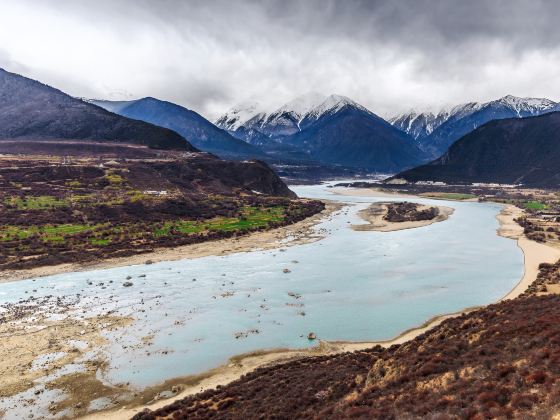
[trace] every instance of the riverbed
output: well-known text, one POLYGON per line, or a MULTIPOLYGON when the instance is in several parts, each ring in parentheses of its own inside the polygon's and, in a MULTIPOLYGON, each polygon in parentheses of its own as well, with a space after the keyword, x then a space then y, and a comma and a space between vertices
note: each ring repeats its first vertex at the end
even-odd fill
POLYGON ((375 202, 387 201, 387 197, 363 197, 335 195, 329 187, 324 185, 293 187, 299 196, 340 201, 346 206, 314 227, 324 238, 316 242, 263 251, 257 251, 65 274, 4 284, 0 284, 0 304, 18 301, 33 296, 79 296, 79 304, 69 316, 77 314, 110 314, 134 319, 130 325, 103 334, 110 344, 101 349, 108 364, 101 377, 109 384, 126 384, 138 388, 152 386, 170 378, 200 373, 222 364, 234 355, 265 348, 302 348, 316 345, 317 341, 307 339, 311 331, 321 340, 372 341, 388 339, 435 316, 493 302, 505 295, 523 275, 523 254, 514 241, 497 235, 499 204, 406 198, 424 205, 443 205, 455 209, 448 220, 419 228, 392 232, 354 231, 350 226, 365 223, 356 213, 375 202))

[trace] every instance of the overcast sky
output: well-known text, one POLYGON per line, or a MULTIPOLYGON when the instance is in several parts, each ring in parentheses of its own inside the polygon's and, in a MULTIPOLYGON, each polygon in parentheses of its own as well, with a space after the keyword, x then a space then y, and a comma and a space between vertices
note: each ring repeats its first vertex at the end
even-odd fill
POLYGON ((0 0, 0 67, 40 80, 76 96, 116 99, 127 99, 152 96, 178 103, 195 110, 212 119, 232 106, 247 99, 255 99, 268 106, 278 105, 308 91, 345 94, 383 116, 412 108, 432 108, 470 101, 486 101, 509 94, 560 99, 560 1, 552 0, 385 0, 300 0, 296 1, 206 0, 0 0))

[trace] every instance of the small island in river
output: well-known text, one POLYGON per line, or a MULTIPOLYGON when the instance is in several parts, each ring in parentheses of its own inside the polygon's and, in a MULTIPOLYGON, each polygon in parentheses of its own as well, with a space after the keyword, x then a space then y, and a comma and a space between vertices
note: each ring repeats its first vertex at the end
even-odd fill
POLYGON ((386 232, 420 227, 429 225, 436 222, 440 222, 445 220, 453 213, 454 209, 444 206, 428 206, 410 202, 381 202, 374 203, 365 209, 358 212, 359 216, 369 224, 352 225, 352 228, 357 231, 379 231, 386 232))

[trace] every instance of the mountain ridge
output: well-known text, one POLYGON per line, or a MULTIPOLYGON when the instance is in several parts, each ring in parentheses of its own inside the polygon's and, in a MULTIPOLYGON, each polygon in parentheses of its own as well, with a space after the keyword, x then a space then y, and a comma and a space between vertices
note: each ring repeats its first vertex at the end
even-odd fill
POLYGON ((269 113, 261 112, 255 108, 250 108, 257 113, 251 117, 249 112, 241 111, 241 107, 235 107, 218 119, 217 123, 229 122, 224 127, 236 128, 230 133, 249 142, 267 148, 276 147, 275 144, 288 145, 305 153, 314 161, 380 172, 395 171, 421 163, 423 153, 415 144, 412 138, 366 108, 347 97, 335 94, 326 96, 311 92, 296 98, 269 113), (239 115, 246 115, 246 122, 240 121, 239 115))
POLYGON ((463 183, 484 182, 508 184, 520 184, 536 187, 560 187, 560 112, 552 112, 538 116, 493 120, 477 128, 457 141, 439 158, 429 163, 398 174, 393 178, 402 178, 410 182, 423 181, 440 181, 448 183, 463 183))
POLYGON ((40 82, 0 68, 0 139, 31 139, 84 140, 107 141, 138 144, 155 148, 188 151, 198 151, 194 147, 178 134, 173 131, 144 122, 134 120, 117 115, 95 105, 70 96, 60 90, 40 82))
POLYGON ((194 111, 173 103, 152 97, 145 97, 131 101, 113 101, 91 100, 91 102, 126 117, 143 121, 170 129, 180 134, 201 150, 212 153, 225 158, 231 157, 242 158, 256 158, 263 157, 264 153, 249 144, 232 136, 226 131, 219 128, 194 111))
POLYGON ((434 158, 438 157, 448 149, 451 144, 466 134, 489 121, 497 119, 522 118, 536 116, 551 112, 560 111, 560 103, 544 98, 525 98, 508 95, 501 98, 486 102, 470 102, 442 109, 438 113, 414 111, 397 115, 388 119, 394 126, 411 135, 418 141, 419 146, 434 158))

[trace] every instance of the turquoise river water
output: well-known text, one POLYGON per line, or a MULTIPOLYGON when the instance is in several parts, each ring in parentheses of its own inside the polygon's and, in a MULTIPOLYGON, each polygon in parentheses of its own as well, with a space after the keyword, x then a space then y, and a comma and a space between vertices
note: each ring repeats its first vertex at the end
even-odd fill
POLYGON ((100 313, 115 309, 119 314, 134 316, 133 326, 106 335, 112 343, 104 350, 111 363, 103 379, 112 383, 128 383, 140 387, 153 385, 170 378, 202 372, 226 362, 230 356, 258 349, 282 347, 299 348, 317 344, 306 339, 311 330, 321 339, 366 341, 388 339, 434 316, 496 301, 514 287, 523 274, 523 256, 513 240, 496 236, 498 205, 489 203, 451 202, 414 198, 415 202, 452 206, 456 211, 447 221, 420 228, 391 232, 353 231, 349 225, 363 223, 356 213, 373 202, 388 200, 382 198, 333 195, 325 185, 293 187, 300 196, 336 200, 349 205, 316 226, 326 237, 316 242, 267 251, 261 251, 58 275, 0 285, 0 303, 11 302, 28 297, 32 288, 34 296, 52 295, 63 296, 81 294, 80 312, 100 313), (153 344, 149 347, 138 345, 149 335, 153 344), (128 275, 135 286, 122 287, 128 275))

